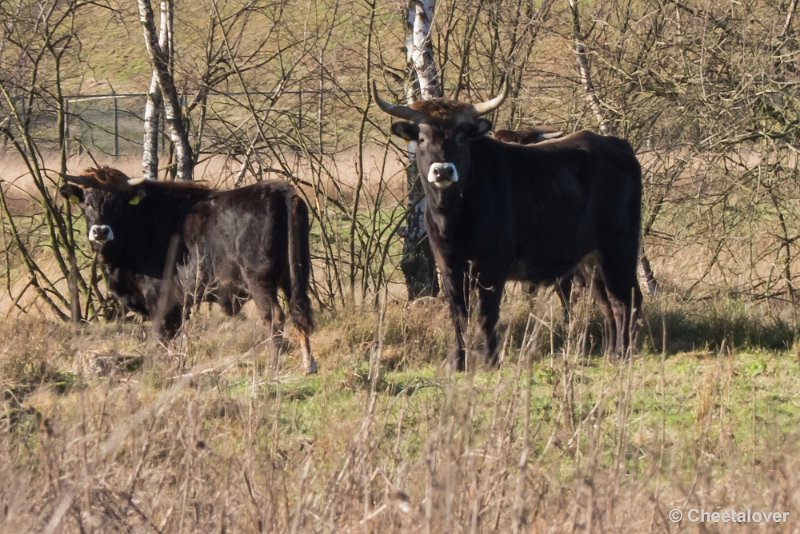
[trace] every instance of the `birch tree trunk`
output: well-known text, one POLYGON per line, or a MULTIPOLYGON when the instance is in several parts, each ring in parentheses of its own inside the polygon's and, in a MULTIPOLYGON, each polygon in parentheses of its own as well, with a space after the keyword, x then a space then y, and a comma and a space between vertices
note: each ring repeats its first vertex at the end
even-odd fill
MULTIPOLYGON (((153 12, 150 0, 137 0, 140 22, 142 26, 146 48, 153 68, 154 78, 157 82, 164 104, 164 114, 167 133, 175 148, 176 166, 176 177, 180 180, 191 180, 193 172, 193 158, 191 146, 188 137, 188 133, 181 108, 180 101, 170 67, 170 58, 172 51, 169 43, 171 30, 172 0, 162 0, 160 4, 161 26, 162 32, 161 38, 166 40, 163 47, 156 33, 153 12)), ((156 155, 157 153, 157 138, 156 140, 156 155)))
POLYGON ((586 51, 586 47, 582 33, 578 6, 576 0, 568 0, 573 20, 573 34, 576 58, 579 71, 588 102, 599 124, 599 129, 603 135, 610 135, 610 129, 602 109, 602 104, 596 92, 592 79, 588 56, 586 51))
MULTIPOLYGON (((594 87, 587 49, 582 32, 578 5, 576 0, 568 0, 573 22, 573 35, 577 64, 588 103, 598 122, 600 131, 604 135, 614 135, 614 130, 609 123, 603 110, 603 105, 594 87)), ((644 248, 644 244, 640 243, 639 263, 645 282, 648 294, 654 297, 658 288, 658 283, 644 248)))
MULTIPOLYGON (((143 148, 143 178, 150 180, 156 180, 158 176, 159 153, 158 149, 159 137, 159 126, 161 115, 160 111, 163 104, 157 73, 154 68, 147 95, 147 99, 144 117, 143 148)), ((167 56, 171 55, 170 39, 168 38, 169 30, 169 19, 165 6, 166 2, 160 2, 160 19, 158 43, 167 56)))
MULTIPOLYGON (((425 198, 418 176, 416 161, 416 143, 410 142, 408 146, 409 163, 407 171, 408 206, 406 220, 406 230, 401 268, 405 278, 408 294, 411 300, 424 296, 437 295, 439 288, 435 264, 424 223, 425 198)), ((407 27, 409 32, 406 45, 408 63, 416 75, 416 82, 409 85, 406 90, 407 103, 413 103, 417 98, 417 87, 421 99, 425 100, 442 96, 442 87, 438 80, 430 39, 431 23, 434 10, 435 0, 409 0, 407 14, 407 27)))

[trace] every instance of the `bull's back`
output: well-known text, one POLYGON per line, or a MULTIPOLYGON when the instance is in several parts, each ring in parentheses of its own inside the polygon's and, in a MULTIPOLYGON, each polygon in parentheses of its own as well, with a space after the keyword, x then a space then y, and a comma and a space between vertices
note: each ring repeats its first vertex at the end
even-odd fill
POLYGON ((531 146, 485 144, 482 160, 491 163, 481 165, 478 171, 483 182, 494 186, 481 191, 482 201, 502 206, 510 206, 509 214, 501 217, 503 226, 514 235, 514 264, 527 266, 522 277, 544 281, 560 274, 597 248, 599 242, 618 231, 620 227, 633 224, 630 220, 632 210, 637 212, 641 197, 641 176, 638 162, 629 143, 619 138, 597 135, 590 132, 578 132, 562 139, 531 146))
POLYGON ((292 193, 288 185, 281 182, 261 182, 255 185, 217 193, 196 208, 192 215, 197 221, 193 225, 194 231, 187 240, 206 255, 202 261, 211 262, 208 267, 214 277, 229 278, 249 275, 263 276, 283 270, 287 263, 287 235, 288 231, 287 196, 292 193))

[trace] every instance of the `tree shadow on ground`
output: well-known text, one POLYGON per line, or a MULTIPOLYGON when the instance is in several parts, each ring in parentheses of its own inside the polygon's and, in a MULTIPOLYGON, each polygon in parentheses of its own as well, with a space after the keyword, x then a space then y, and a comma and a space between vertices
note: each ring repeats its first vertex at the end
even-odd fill
POLYGON ((646 312, 639 338, 641 349, 669 354, 702 349, 718 352, 737 349, 788 350, 797 342, 797 332, 790 322, 780 317, 764 313, 740 303, 711 303, 706 306, 701 303, 693 303, 689 305, 675 306, 654 306, 646 312))

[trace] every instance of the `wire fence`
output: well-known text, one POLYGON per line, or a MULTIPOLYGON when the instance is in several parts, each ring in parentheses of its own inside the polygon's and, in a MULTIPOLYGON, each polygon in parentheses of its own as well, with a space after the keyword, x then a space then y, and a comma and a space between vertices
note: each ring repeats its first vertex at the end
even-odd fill
MULTIPOLYGON (((210 112, 205 119, 213 124, 210 133, 214 135, 213 123, 222 124, 230 120, 234 126, 224 125, 226 141, 229 142, 247 128, 242 126, 251 115, 247 101, 251 102, 262 112, 269 115, 283 131, 305 132, 322 141, 327 138, 339 138, 355 120, 354 114, 347 112, 360 100, 366 104, 366 88, 353 89, 338 88, 334 89, 317 89, 283 90, 277 98, 274 93, 265 91, 235 92, 211 91, 206 106, 210 112)), ((111 92, 95 94, 76 94, 65 97, 68 118, 67 131, 70 153, 78 153, 88 150, 114 157, 140 153, 142 149, 142 141, 147 94, 135 92, 121 93, 111 92)), ((40 110, 37 122, 52 128, 54 110, 40 110)), ((518 95, 517 99, 522 108, 536 114, 539 109, 531 104, 527 95, 518 95)), ((541 91, 560 91, 567 89, 567 82, 537 87, 541 91)), ((166 149, 169 137, 161 135, 162 150, 166 149)), ((195 119, 196 111, 185 114, 190 123, 195 119)), ((184 96, 181 100, 185 110, 188 98, 184 96)), ((164 129, 162 112, 161 134, 164 129)), ((510 124, 503 127, 514 127, 510 124)))
MULTIPOLYGON (((68 119, 67 126, 68 152, 79 153, 88 150, 117 158, 124 155, 140 153, 143 145, 142 139, 144 128, 144 113, 147 101, 147 93, 111 93, 102 94, 85 94, 71 95, 65 98, 68 119)), ((303 100, 318 99, 321 91, 307 91, 286 91, 281 96, 281 105, 271 107, 270 112, 283 120, 288 120, 302 130, 308 121, 305 115, 310 112, 303 105, 303 100)), ((245 96, 267 99, 273 95, 265 92, 244 93, 215 93, 210 97, 211 105, 225 106, 224 101, 231 101, 245 96)), ((168 136, 164 135, 164 114, 161 113, 161 150, 167 150, 168 136)), ((187 99, 183 97, 181 106, 186 107, 187 99)))

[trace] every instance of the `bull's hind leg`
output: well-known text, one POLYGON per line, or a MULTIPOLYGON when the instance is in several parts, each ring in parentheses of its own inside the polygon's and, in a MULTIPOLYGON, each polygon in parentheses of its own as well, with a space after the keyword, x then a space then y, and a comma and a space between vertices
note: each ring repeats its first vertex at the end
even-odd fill
POLYGON ((317 373, 318 369, 316 362, 311 351, 310 339, 308 333, 299 327, 295 327, 299 344, 301 349, 303 360, 303 364, 307 374, 313 374, 317 373))
POLYGON ((555 290, 562 307, 562 315, 564 322, 568 324, 569 322, 572 310, 572 299, 573 275, 571 274, 558 278, 555 286, 555 290))
POLYGON ((592 291, 596 301, 600 306, 603 317, 603 331, 602 346, 604 355, 611 356, 616 352, 617 334, 618 329, 613 306, 606 287, 602 273, 598 271, 600 267, 594 267, 591 281, 592 291))
POLYGON ((259 284, 251 284, 251 294, 262 320, 268 329, 270 342, 272 346, 272 353, 275 367, 277 368, 280 352, 282 337, 282 331, 284 319, 284 314, 277 297, 277 289, 274 285, 261 283, 259 284))
POLYGON ((479 285, 479 321, 481 329, 485 342, 483 355, 485 365, 494 367, 498 365, 499 352, 498 337, 496 329, 499 318, 499 311, 503 293, 503 284, 500 282, 487 287, 482 284, 479 285))
POLYGON ((606 288, 613 311, 613 316, 616 329, 614 344, 614 354, 620 357, 630 357, 630 352, 635 340, 635 330, 639 312, 642 302, 642 294, 639 287, 636 271, 638 258, 637 250, 619 250, 620 247, 611 247, 618 249, 603 253, 603 270, 606 288))
POLYGON ((272 318, 270 325, 270 334, 276 346, 281 347, 283 339, 285 320, 285 314, 277 298, 277 293, 276 293, 271 303, 272 318))
MULTIPOLYGON (((307 331, 308 325, 293 323, 293 329, 296 334, 298 343, 301 349, 304 368, 307 374, 315 374, 319 371, 316 362, 312 354, 310 340, 310 333, 312 332, 307 331)), ((291 306, 291 281, 289 276, 284 276, 281 281, 281 289, 291 306)))

